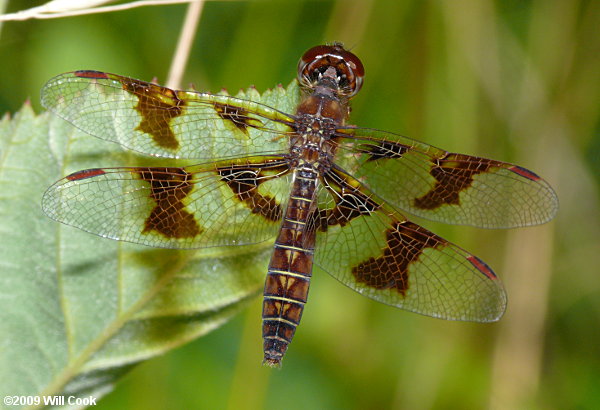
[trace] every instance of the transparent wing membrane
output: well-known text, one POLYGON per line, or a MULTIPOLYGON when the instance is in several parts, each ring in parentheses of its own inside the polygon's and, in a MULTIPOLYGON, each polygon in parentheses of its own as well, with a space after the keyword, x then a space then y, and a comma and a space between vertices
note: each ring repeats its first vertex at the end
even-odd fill
POLYGON ((412 214, 441 222, 490 228, 506 228, 542 224, 553 218, 559 208, 556 194, 547 182, 531 171, 513 164, 472 156, 447 152, 417 141, 391 133, 361 128, 344 129, 344 138, 340 139, 337 163, 388 202, 412 214))
POLYGON ((45 192, 42 203, 44 211, 53 219, 101 236, 150 246, 172 248, 193 248, 249 244, 261 242, 272 238, 277 234, 282 213, 289 195, 290 177, 287 165, 274 157, 251 162, 243 160, 177 168, 110 168, 81 171, 61 179, 45 192))
POLYGON ((446 319, 485 322, 498 320, 504 312, 506 304, 506 294, 500 281, 486 264, 464 250, 429 231, 409 221, 401 214, 371 194, 349 175, 337 171, 337 175, 327 174, 319 193, 319 213, 314 225, 317 230, 315 263, 338 280, 356 291, 377 301, 425 315, 446 319))
MULTIPOLYGON (((294 118, 275 109, 257 102, 224 95, 174 90, 154 84, 113 74, 91 71, 79 71, 59 75, 48 82, 42 90, 42 105, 85 132, 102 139, 118 143, 124 147, 145 154, 162 157, 210 160, 248 155, 261 155, 285 152, 288 148, 287 139, 278 136, 290 133, 294 118)), ((275 102, 284 100, 285 92, 282 88, 270 91, 268 100, 275 102)), ((261 98, 256 91, 253 97, 261 98)))

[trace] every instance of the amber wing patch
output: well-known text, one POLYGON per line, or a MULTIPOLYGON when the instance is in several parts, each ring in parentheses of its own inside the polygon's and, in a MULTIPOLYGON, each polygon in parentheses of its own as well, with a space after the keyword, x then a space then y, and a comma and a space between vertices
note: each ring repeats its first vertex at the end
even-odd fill
POLYGON ((138 80, 122 78, 120 80, 124 89, 137 97, 138 103, 136 109, 142 117, 140 124, 136 129, 152 136, 157 145, 169 149, 174 150, 179 147, 179 143, 170 125, 172 119, 182 114, 182 110, 186 102, 177 96, 177 91, 150 83, 138 80))
POLYGON ((382 255, 376 258, 372 257, 352 268, 352 273, 358 282, 377 289, 393 289, 404 296, 408 289, 409 269, 410 265, 417 262, 424 249, 429 248, 435 248, 446 243, 446 241, 422 227, 411 222, 406 221, 394 223, 394 227, 385 232, 387 245, 383 250, 382 255))
POLYGON ((430 169, 430 175, 434 177, 436 181, 432 189, 424 195, 414 200, 414 206, 420 209, 432 210, 444 205, 460 205, 460 193, 468 188, 472 185, 474 175, 486 172, 492 167, 502 165, 499 162, 483 158, 474 157, 461 154, 448 154, 443 158, 437 160, 435 165, 430 169))
POLYGON ((248 133, 247 127, 261 128, 265 125, 259 120, 250 116, 249 111, 240 107, 236 107, 231 105, 214 102, 213 106, 220 118, 231 123, 238 129, 247 135, 248 133))
POLYGON ((288 163, 279 161, 274 163, 235 165, 217 168, 217 173, 233 192, 239 200, 243 202, 253 213, 260 215, 271 221, 277 221, 281 219, 283 212, 280 204, 271 196, 261 194, 258 190, 259 185, 269 179, 282 176, 289 171, 288 163))
POLYGON ((358 151, 363 153, 368 154, 367 161, 373 161, 381 159, 397 158, 401 158, 410 148, 402 144, 390 141, 382 141, 378 143, 361 144, 358 148, 358 151))
POLYGON ((315 213, 315 221, 313 222, 320 231, 326 231, 329 226, 339 225, 344 226, 354 219, 362 215, 369 215, 379 209, 380 205, 376 202, 368 195, 363 192, 355 180, 348 178, 342 173, 334 169, 332 169, 325 174, 323 179, 326 188, 330 191, 331 195, 335 202, 335 206, 329 209, 322 209, 315 213))
POLYGON ((150 184, 151 190, 150 195, 155 205, 145 222, 143 233, 156 232, 168 238, 190 238, 200 234, 201 230, 193 214, 185 209, 184 200, 193 189, 190 179, 190 175, 182 168, 136 168, 140 178, 150 184))

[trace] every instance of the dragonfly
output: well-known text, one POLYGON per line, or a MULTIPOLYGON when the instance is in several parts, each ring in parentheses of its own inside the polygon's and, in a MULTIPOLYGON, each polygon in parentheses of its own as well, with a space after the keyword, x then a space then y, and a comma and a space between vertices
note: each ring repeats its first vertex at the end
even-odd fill
POLYGON ((558 199, 552 187, 536 173, 511 163, 451 152, 394 133, 347 124, 351 100, 361 89, 365 73, 361 60, 339 42, 310 48, 299 60, 297 76, 297 105, 291 109, 283 102, 269 106, 254 98, 239 98, 224 94, 170 89, 153 83, 104 72, 85 70, 64 73, 48 81, 40 93, 43 106, 90 135, 151 156, 199 161, 192 166, 95 168, 75 172, 54 183, 44 194, 41 207, 50 218, 103 237, 155 247, 185 249, 248 245, 271 241, 273 248, 266 275, 262 313, 264 365, 279 367, 304 312, 314 265, 362 295, 392 306, 441 319, 480 322, 497 322, 505 311, 507 299, 501 280, 483 260, 406 218, 400 210, 434 221, 487 228, 511 228, 541 224, 553 219, 558 209, 558 199))

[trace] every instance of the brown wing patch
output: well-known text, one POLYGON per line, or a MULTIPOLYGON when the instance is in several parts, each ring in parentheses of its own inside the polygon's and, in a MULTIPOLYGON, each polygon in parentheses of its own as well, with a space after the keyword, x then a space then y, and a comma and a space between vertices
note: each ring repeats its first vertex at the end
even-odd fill
POLYGON ((380 205, 376 202, 368 195, 361 191, 361 187, 355 180, 351 180, 335 169, 332 169, 325 174, 324 179, 325 186, 330 192, 335 202, 335 207, 328 209, 322 209, 315 213, 316 223, 317 228, 325 232, 329 226, 337 225, 344 226, 353 219, 362 215, 368 215, 380 208, 380 205))
POLYGON ((136 168, 141 179, 149 183, 151 188, 151 197, 156 204, 145 222, 143 233, 156 232, 170 238, 183 238, 194 237, 202 232, 192 213, 186 210, 183 201, 193 188, 190 182, 190 175, 182 168, 136 168))
POLYGON ((126 78, 120 78, 123 89, 135 95, 138 99, 137 110, 141 115, 142 119, 136 130, 149 134, 160 147, 174 150, 179 147, 179 143, 171 128, 170 123, 172 119, 182 114, 182 109, 185 105, 185 101, 179 98, 176 91, 150 83, 138 80, 126 78))
POLYGON ((251 209, 253 213, 261 215, 271 221, 277 221, 281 219, 283 211, 280 205, 273 197, 259 193, 258 188, 261 183, 268 179, 280 176, 289 171, 289 166, 284 162, 279 161, 278 163, 256 165, 252 164, 238 165, 217 168, 217 172, 226 183, 240 201, 246 204, 247 207, 251 209))
POLYGON ((236 107, 228 104, 215 103, 213 105, 217 113, 222 119, 230 122, 238 129, 247 135, 248 133, 247 127, 261 128, 264 124, 258 119, 250 117, 248 111, 240 107, 236 107))
POLYGON ((381 141, 381 142, 370 144, 361 144, 358 148, 359 152, 369 155, 367 161, 373 161, 381 159, 396 158, 401 158, 410 148, 402 144, 397 143, 390 141, 381 141))
POLYGON ((501 166, 501 162, 460 154, 447 154, 446 156, 437 160, 435 165, 431 168, 430 173, 436 180, 435 184, 431 190, 421 197, 414 200, 415 207, 428 210, 435 209, 443 205, 460 205, 460 192, 470 187, 473 181, 473 176, 488 171, 490 167, 497 166, 501 166))
POLYGON ((417 262, 424 249, 429 248, 434 248, 445 245, 446 241, 440 237, 420 226, 408 221, 394 223, 393 227, 386 231, 387 246, 383 250, 382 255, 376 258, 372 257, 352 268, 352 273, 358 282, 377 289, 394 289, 404 297, 409 286, 409 268, 412 264, 417 262))

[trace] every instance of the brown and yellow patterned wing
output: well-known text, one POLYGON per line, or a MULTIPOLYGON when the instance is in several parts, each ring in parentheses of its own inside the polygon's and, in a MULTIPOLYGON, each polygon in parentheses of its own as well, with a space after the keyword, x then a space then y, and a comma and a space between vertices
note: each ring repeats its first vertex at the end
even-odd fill
POLYGON ((469 225, 488 228, 506 228, 542 224, 553 218, 558 210, 558 200, 556 194, 547 182, 533 172, 514 164, 461 154, 451 153, 400 135, 365 128, 345 128, 339 130, 339 146, 337 163, 381 197, 391 204, 418 216, 447 223, 469 225))
POLYGON ((95 71, 77 71, 62 74, 48 81, 41 91, 41 101, 43 106, 83 131, 99 138, 118 143, 124 147, 153 156, 210 160, 253 155, 263 155, 286 152, 288 140, 277 136, 290 131, 289 124, 294 121, 290 116, 265 104, 269 104, 292 112, 300 96, 296 87, 287 91, 280 87, 261 95, 255 90, 250 90, 245 99, 199 92, 174 90, 151 83, 113 74, 95 71))
POLYGON ((311 225, 317 232, 314 261, 317 265, 343 283, 358 292, 380 302, 429 316, 452 320, 490 322, 498 320, 504 312, 506 305, 506 295, 500 280, 484 262, 459 247, 418 225, 409 221, 397 211, 369 193, 360 183, 339 169, 334 169, 325 175, 319 194, 319 211, 311 225))
POLYGON ((291 175, 287 163, 278 157, 255 157, 246 159, 183 167, 146 167, 90 169, 76 172, 58 181, 47 190, 43 197, 42 208, 47 215, 58 221, 104 237, 157 247, 190 249, 194 248, 258 243, 272 238, 277 234, 285 205, 289 196, 291 175))

